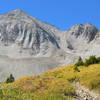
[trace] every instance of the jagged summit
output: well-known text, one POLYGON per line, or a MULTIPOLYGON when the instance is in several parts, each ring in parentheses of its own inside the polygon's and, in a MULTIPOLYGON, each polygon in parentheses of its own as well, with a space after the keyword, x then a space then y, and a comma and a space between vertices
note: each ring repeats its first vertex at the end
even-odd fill
POLYGON ((25 20, 23 21, 28 20, 30 22, 31 21, 33 21, 31 20, 36 18, 33 18, 25 12, 19 9, 15 10, 14 10, 10 12, 4 14, 0 16, 1 21, 2 20, 13 21, 18 20, 16 21, 20 20, 18 21, 25 20))
POLYGON ((15 9, 17 10, 14 10, 10 12, 7 13, 13 13, 17 14, 22 13, 26 13, 24 11, 20 9, 15 9))
POLYGON ((21 9, 17 9, 10 12, 14 13, 23 13, 25 12, 21 9))
POLYGON ((15 16, 19 15, 21 16, 22 15, 29 15, 27 13, 20 9, 15 9, 17 10, 14 10, 10 12, 5 13, 5 15, 10 15, 14 16, 17 15, 15 16))
POLYGON ((75 35, 76 39, 77 38, 81 36, 84 38, 86 38, 89 42, 93 40, 95 38, 97 31, 98 31, 96 27, 91 24, 77 24, 73 26, 67 31, 72 35, 75 35))

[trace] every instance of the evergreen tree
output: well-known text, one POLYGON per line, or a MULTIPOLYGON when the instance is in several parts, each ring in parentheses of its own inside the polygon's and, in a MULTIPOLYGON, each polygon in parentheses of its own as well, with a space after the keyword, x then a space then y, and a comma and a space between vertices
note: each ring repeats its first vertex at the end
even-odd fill
POLYGON ((88 60, 87 58, 85 61, 85 65, 87 66, 93 64, 97 64, 99 59, 98 59, 94 56, 90 56, 88 60))
POLYGON ((11 73, 10 76, 6 79, 6 83, 11 83, 15 81, 15 79, 11 73))
POLYGON ((83 66, 84 64, 84 63, 81 57, 80 56, 76 64, 74 65, 79 66, 83 66))
POLYGON ((97 57, 97 60, 99 64, 100 62, 100 57, 97 57))

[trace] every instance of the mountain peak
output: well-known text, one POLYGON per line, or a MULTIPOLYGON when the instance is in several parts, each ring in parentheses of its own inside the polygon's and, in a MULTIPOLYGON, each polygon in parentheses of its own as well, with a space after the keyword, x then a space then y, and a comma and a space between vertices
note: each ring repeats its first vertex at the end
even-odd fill
POLYGON ((94 39, 97 32, 97 28, 93 25, 89 23, 85 24, 77 24, 73 26, 68 30, 70 34, 75 35, 75 37, 77 37, 81 36, 85 38, 85 39, 88 38, 88 41, 92 41, 94 39))
POLYGON ((78 28, 83 27, 96 28, 95 26, 89 23, 85 23, 87 24, 77 24, 72 27, 73 28, 78 28))
POLYGON ((24 13, 24 11, 20 9, 17 9, 10 12, 14 13, 24 13))
POLYGON ((16 16, 23 16, 28 15, 28 14, 24 12, 24 11, 20 9, 15 9, 17 10, 14 10, 5 14, 7 17, 13 16, 11 17, 16 16))

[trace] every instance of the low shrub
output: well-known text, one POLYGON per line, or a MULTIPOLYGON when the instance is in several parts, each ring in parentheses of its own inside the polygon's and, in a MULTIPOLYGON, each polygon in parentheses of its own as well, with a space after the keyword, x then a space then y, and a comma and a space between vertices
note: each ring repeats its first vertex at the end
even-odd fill
POLYGON ((80 72, 80 71, 77 65, 76 67, 75 65, 74 70, 76 72, 80 72))

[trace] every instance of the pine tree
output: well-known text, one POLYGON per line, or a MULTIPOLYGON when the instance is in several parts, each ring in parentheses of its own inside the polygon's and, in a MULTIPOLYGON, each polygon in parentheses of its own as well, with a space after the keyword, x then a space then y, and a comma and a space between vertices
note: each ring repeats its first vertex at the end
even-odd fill
POLYGON ((87 66, 93 64, 97 64, 98 63, 98 59, 94 56, 90 56, 88 60, 87 58, 85 61, 85 65, 87 66))
POLYGON ((80 56, 76 64, 74 65, 79 66, 83 66, 84 64, 84 63, 81 57, 80 56))
POLYGON ((11 83, 15 81, 15 79, 11 73, 10 76, 6 79, 6 83, 11 83))

